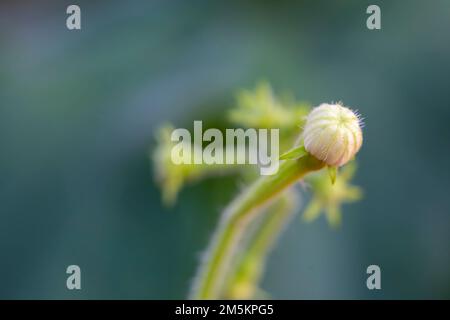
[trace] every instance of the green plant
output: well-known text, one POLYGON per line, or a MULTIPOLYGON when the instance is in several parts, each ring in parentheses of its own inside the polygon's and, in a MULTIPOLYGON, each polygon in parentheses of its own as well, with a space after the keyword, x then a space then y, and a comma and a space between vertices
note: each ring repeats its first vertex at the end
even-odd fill
MULTIPOLYGON (((305 221, 312 221, 324 210, 331 225, 336 227, 341 222, 340 207, 342 203, 358 200, 362 192, 358 188, 348 184, 354 173, 354 164, 343 171, 342 175, 337 176, 337 168, 349 162, 359 150, 362 144, 362 135, 359 117, 351 110, 339 104, 323 104, 310 111, 309 105, 283 101, 277 98, 268 84, 264 83, 258 86, 255 91, 242 91, 238 97, 238 106, 229 113, 231 122, 245 127, 268 128, 280 128, 280 148, 286 152, 280 157, 281 163, 278 171, 275 175, 259 177, 233 201, 226 207, 221 216, 219 224, 196 276, 190 295, 194 299, 240 298, 245 299, 254 298, 261 294, 258 284, 263 272, 266 259, 275 241, 296 210, 296 196, 291 186, 303 178, 312 185, 313 197, 303 216, 305 221), (324 172, 315 173, 326 167, 329 169, 324 172)), ((222 174, 236 170, 236 166, 218 165, 174 165, 170 160, 170 150, 172 143, 168 137, 166 126, 154 155, 156 173, 167 202, 174 202, 177 193, 185 182, 197 180, 209 175, 222 174)), ((239 167, 242 173, 249 170, 247 166, 239 167)))

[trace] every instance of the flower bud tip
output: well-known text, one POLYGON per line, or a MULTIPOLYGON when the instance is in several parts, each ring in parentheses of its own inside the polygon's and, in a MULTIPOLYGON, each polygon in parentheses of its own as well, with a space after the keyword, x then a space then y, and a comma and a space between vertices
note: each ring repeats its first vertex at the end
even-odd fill
POLYGON ((311 154, 328 165, 338 167, 343 165, 353 158, 360 148, 363 140, 361 127, 362 123, 360 116, 355 112, 339 104, 326 104, 324 103, 312 110, 307 117, 303 133, 304 145, 306 150, 311 154))

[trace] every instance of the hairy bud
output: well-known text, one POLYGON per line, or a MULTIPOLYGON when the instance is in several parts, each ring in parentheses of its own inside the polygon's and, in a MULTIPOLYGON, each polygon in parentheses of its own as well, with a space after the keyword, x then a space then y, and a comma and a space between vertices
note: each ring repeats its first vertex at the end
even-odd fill
POLYGON ((305 149, 311 154, 328 165, 331 166, 342 166, 354 157, 359 150, 362 144, 363 138, 362 139, 361 121, 358 115, 353 111, 339 104, 326 104, 324 103, 312 110, 307 117, 303 132, 304 144, 305 149))

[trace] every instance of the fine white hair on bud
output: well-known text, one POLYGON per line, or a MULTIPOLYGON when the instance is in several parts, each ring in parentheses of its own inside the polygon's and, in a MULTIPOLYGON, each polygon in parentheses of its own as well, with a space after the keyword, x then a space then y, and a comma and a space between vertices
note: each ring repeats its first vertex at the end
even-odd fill
POLYGON ((352 159, 359 150, 362 144, 363 139, 361 130, 362 122, 358 114, 348 108, 338 104, 323 104, 314 108, 308 115, 304 127, 303 136, 305 149, 311 154, 328 165, 331 166, 342 166, 352 159))

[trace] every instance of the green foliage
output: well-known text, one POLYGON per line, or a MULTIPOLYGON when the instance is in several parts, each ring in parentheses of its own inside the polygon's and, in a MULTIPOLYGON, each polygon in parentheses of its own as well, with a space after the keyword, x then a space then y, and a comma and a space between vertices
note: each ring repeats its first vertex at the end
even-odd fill
POLYGON ((311 188, 312 194, 312 198, 303 213, 303 219, 308 222, 312 221, 319 217, 321 213, 324 213, 330 225, 336 227, 340 225, 342 219, 341 208, 342 204, 354 202, 362 198, 362 188, 349 184, 354 175, 356 170, 356 165, 353 161, 345 166, 336 179, 334 183, 329 176, 329 172, 321 172, 308 176, 307 180, 308 184, 311 188))
POLYGON ((293 102, 283 101, 275 95, 270 85, 266 82, 262 82, 257 85, 255 89, 251 91, 247 90, 242 90, 237 96, 237 107, 233 109, 229 112, 229 118, 231 122, 245 127, 260 128, 279 128, 286 131, 291 130, 298 127, 302 120, 308 113, 310 108, 309 105, 293 102))
POLYGON ((303 145, 301 146, 299 146, 292 149, 280 156, 280 160, 293 160, 298 159, 306 155, 307 153, 303 145))

